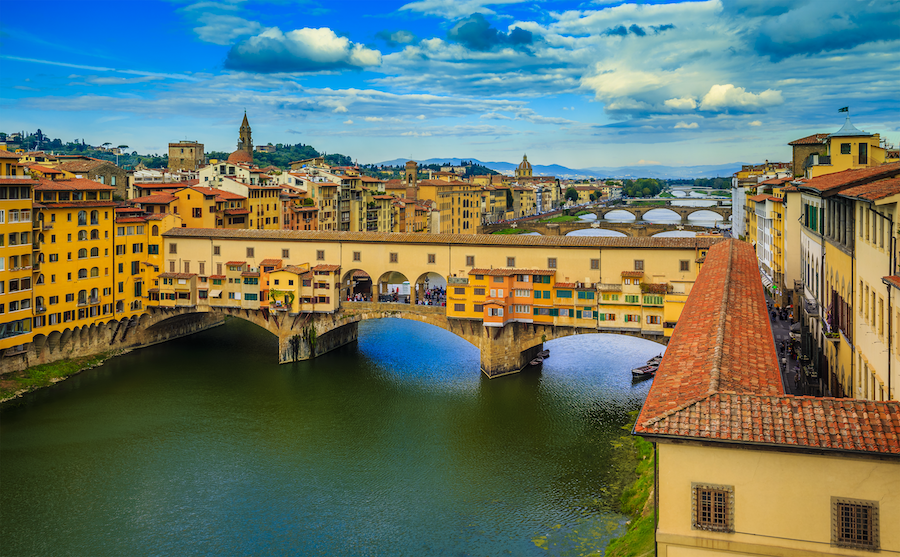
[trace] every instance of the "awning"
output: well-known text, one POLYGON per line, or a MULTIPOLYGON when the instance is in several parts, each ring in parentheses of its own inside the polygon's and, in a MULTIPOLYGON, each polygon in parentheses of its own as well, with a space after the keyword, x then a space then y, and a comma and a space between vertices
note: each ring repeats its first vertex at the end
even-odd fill
POLYGON ((222 293, 222 290, 211 290, 208 295, 212 298, 220 298, 222 293))

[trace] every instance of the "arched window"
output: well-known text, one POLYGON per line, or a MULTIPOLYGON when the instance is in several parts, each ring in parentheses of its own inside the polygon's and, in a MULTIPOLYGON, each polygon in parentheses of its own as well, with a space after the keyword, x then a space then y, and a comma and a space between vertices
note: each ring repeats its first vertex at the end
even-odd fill
POLYGON ((92 210, 90 216, 92 225, 96 225, 99 224, 99 212, 96 210, 92 210))
POLYGON ((99 230, 95 229, 92 229, 90 233, 90 238, 93 240, 99 239, 99 230))
POLYGON ((90 297, 93 303, 96 303, 99 299, 99 289, 97 288, 93 288, 90 293, 90 297))
POLYGON ((37 278, 36 283, 38 285, 43 285, 44 283, 44 276, 43 274, 39 274, 37 278))
POLYGON ((79 259, 86 258, 87 256, 87 249, 83 248, 82 248, 78 250, 78 257, 79 259))
POLYGON ((78 270, 78 278, 80 279, 87 278, 88 274, 87 268, 83 268, 78 270))
POLYGON ((42 251, 38 256, 38 263, 44 263, 44 254, 42 251))
POLYGON ((44 299, 42 296, 39 296, 35 297, 35 304, 34 302, 35 307, 39 309, 43 309, 44 307, 44 299))
POLYGON ((92 247, 90 251, 90 256, 93 257, 98 257, 99 255, 99 248, 95 247, 92 247))
POLYGON ((99 268, 97 267, 92 267, 90 271, 90 276, 93 277, 98 277, 99 275, 99 268))
POLYGON ((44 238, 44 234, 42 233, 41 232, 38 236, 38 239, 39 243, 43 243, 45 242, 44 238))
POLYGON ((78 303, 79 305, 83 305, 87 303, 87 292, 86 290, 82 290, 78 292, 78 303))
POLYGON ((158 236, 159 234, 159 228, 157 225, 153 225, 151 231, 152 236, 158 236))
POLYGON ((77 213, 78 224, 79 226, 83 226, 87 224, 87 212, 83 210, 82 210, 77 213))
POLYGON ((81 241, 87 240, 87 232, 83 230, 79 230, 81 231, 78 231, 78 240, 81 241))
POLYGON ((120 301, 117 302, 116 307, 116 312, 119 313, 124 312, 124 302, 120 300, 120 301))

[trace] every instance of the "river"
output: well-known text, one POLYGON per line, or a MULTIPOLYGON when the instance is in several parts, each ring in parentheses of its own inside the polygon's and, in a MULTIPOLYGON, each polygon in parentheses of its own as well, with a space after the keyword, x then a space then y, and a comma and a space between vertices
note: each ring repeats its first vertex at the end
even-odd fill
POLYGON ((584 335, 548 342, 551 356, 539 369, 488 381, 480 372, 478 349, 444 330, 395 318, 362 323, 358 342, 308 362, 277 365, 275 337, 236 318, 220 328, 120 356, 1 411, 0 421, 0 531, 3 555, 409 555, 413 556, 582 555, 598 550, 622 531, 625 518, 615 512, 613 500, 634 463, 617 441, 631 412, 640 408, 650 383, 633 384, 628 370, 661 351, 659 344, 616 335, 584 335))

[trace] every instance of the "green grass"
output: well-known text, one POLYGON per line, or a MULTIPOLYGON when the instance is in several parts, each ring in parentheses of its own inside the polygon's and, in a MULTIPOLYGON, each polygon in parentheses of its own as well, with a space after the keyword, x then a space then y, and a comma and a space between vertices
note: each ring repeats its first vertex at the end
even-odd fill
POLYGON ((571 222, 581 220, 576 216, 557 216, 547 219, 541 220, 540 223, 556 223, 571 222))
POLYGON ((61 360, 56 362, 34 366, 22 371, 12 373, 3 377, 0 389, 0 400, 4 401, 13 397, 20 391, 31 391, 51 385, 55 379, 60 379, 96 365, 108 358, 111 354, 106 352, 97 355, 79 358, 61 360))
POLYGON ((660 199, 661 198, 675 198, 674 194, 673 194, 669 192, 663 192, 659 194, 660 199))
POLYGON ((629 202, 629 205, 640 206, 664 206, 666 202, 663 200, 641 200, 637 201, 633 201, 629 202))
POLYGON ((592 214, 591 211, 583 210, 576 213, 575 216, 579 216, 587 214, 592 214))
POLYGON ((492 234, 521 234, 527 232, 527 230, 515 228, 509 228, 505 229, 493 232, 492 234))
MULTIPOLYGON (((620 500, 620 510, 631 518, 625 535, 611 541, 607 546, 605 552, 605 557, 640 557, 653 555, 655 551, 654 509, 652 500, 654 484, 654 459, 652 444, 636 436, 630 436, 638 462, 636 469, 638 478, 623 491, 620 500)), ((630 430, 634 426, 633 422, 625 427, 630 430)))

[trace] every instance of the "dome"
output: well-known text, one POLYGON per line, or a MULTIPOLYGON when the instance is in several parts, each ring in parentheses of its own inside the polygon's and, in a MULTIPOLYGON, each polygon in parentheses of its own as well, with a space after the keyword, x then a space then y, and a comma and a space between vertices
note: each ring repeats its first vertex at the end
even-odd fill
POLYGON ((236 163, 253 163, 253 156, 249 153, 243 150, 236 150, 228 157, 227 162, 236 163))
POLYGON ((529 169, 529 171, 532 167, 532 166, 527 160, 527 155, 523 157, 523 161, 519 164, 517 168, 521 170, 525 169, 529 169))

